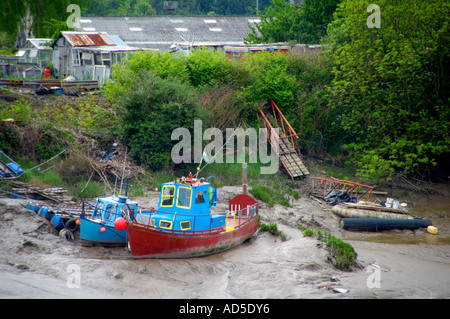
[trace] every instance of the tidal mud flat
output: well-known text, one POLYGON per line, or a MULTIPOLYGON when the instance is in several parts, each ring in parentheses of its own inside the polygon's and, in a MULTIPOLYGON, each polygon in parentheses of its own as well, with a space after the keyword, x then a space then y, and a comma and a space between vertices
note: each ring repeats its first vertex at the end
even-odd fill
MULTIPOLYGON (((28 201, 15 199, 0 199, 0 298, 143 298, 208 299, 212 298, 241 299, 287 299, 310 298, 319 299, 350 298, 450 298, 450 250, 449 195, 441 194, 417 199, 412 210, 422 217, 430 217, 440 230, 436 236, 423 231, 394 231, 375 233, 345 231, 339 227, 339 218, 332 213, 327 204, 318 202, 305 194, 293 202, 291 207, 276 205, 268 207, 262 202, 260 211, 261 221, 265 223, 275 222, 288 239, 284 240, 267 232, 259 232, 247 242, 231 250, 205 257, 188 259, 134 260, 127 248, 82 247, 77 239, 71 242, 61 239, 46 220, 24 208, 28 201), (328 260, 328 252, 320 241, 312 237, 304 237, 297 225, 326 230, 352 245, 356 251, 361 268, 348 272, 337 270, 328 260), (432 213, 438 209, 440 214, 432 213)), ((144 207, 155 206, 158 193, 150 193, 144 198, 137 198, 144 207)), ((226 198, 241 191, 241 187, 223 187, 218 191, 226 198)))

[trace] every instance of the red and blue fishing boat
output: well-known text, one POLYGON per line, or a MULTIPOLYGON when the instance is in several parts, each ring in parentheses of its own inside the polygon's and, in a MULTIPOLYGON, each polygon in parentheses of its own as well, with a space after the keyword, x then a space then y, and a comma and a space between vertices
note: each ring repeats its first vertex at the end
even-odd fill
POLYGON ((136 210, 128 209, 125 215, 129 245, 133 258, 180 258, 204 256, 220 252, 238 245, 249 239, 258 229, 258 201, 246 194, 240 194, 229 200, 227 209, 222 212, 216 212, 217 206, 217 198, 216 189, 203 179, 196 179, 190 174, 188 178, 182 178, 175 181, 163 184, 161 189, 158 208, 150 211, 147 215, 140 214, 136 215, 136 210))

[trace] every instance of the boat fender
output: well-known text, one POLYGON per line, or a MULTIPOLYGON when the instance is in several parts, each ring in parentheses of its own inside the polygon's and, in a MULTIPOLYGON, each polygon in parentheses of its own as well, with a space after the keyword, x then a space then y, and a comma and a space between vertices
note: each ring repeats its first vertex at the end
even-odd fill
POLYGON ((78 226, 76 222, 78 220, 75 218, 71 218, 73 219, 69 219, 65 224, 65 229, 70 231, 71 232, 75 232, 78 228, 78 226))
POLYGON ((438 231, 437 227, 433 226, 432 227, 431 225, 427 227, 427 232, 431 234, 435 235, 439 232, 438 231))
POLYGON ((74 236, 72 232, 67 229, 63 229, 59 232, 59 236, 64 239, 68 241, 72 241, 74 240, 74 236))
POLYGON ((121 217, 120 217, 115 220, 114 225, 117 230, 122 231, 126 229, 127 228, 127 224, 125 219, 121 217))

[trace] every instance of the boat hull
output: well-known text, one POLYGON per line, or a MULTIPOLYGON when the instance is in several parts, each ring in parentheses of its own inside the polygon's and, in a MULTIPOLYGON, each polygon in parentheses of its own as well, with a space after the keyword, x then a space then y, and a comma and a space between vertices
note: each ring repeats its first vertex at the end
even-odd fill
POLYGON ((258 216, 254 216, 239 227, 232 230, 226 231, 224 227, 220 227, 206 231, 166 231, 158 229, 145 225, 137 223, 130 223, 128 226, 128 236, 131 252, 134 258, 183 258, 204 256, 214 254, 234 247, 242 243, 253 235, 256 231, 258 227, 258 216))
POLYGON ((115 229, 114 225, 107 225, 102 223, 98 221, 85 218, 80 218, 80 241, 83 246, 91 246, 95 245, 106 246, 126 246, 127 242, 127 234, 126 230, 122 231, 115 229), (103 226, 104 228, 104 232, 100 231, 103 226))

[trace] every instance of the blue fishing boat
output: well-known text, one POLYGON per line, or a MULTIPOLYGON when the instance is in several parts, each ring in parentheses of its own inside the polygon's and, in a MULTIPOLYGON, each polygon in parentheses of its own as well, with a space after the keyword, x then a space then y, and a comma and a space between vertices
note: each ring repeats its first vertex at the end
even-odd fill
POLYGON ((84 213, 80 213, 80 239, 83 246, 101 245, 102 246, 125 246, 127 242, 127 234, 126 230, 121 230, 121 225, 117 226, 117 219, 123 217, 124 210, 135 212, 137 214, 145 214, 145 212, 139 212, 138 202, 125 196, 114 196, 105 196, 98 198, 92 214, 88 215, 84 213))

